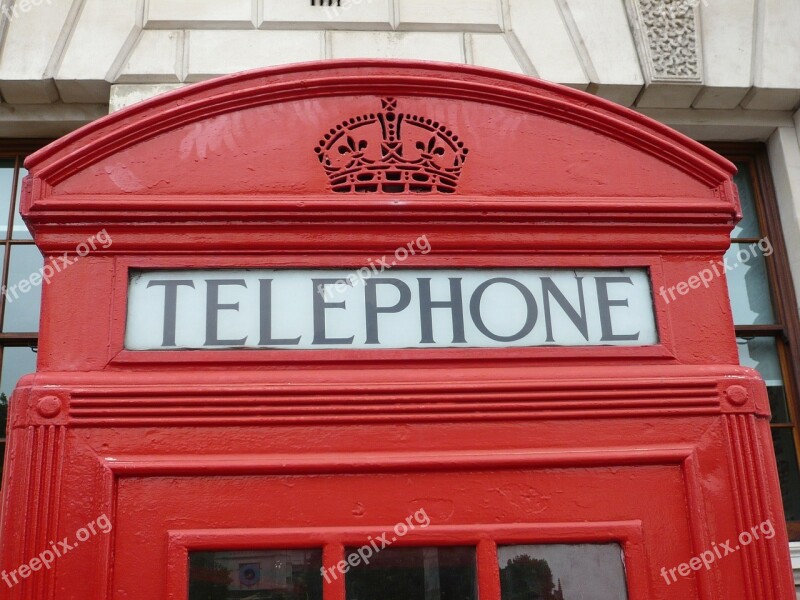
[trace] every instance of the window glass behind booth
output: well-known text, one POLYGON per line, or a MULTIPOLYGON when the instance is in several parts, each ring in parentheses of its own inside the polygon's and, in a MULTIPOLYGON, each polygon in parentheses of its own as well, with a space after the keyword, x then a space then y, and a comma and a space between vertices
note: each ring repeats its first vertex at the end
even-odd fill
POLYGON ((30 276, 39 272, 44 261, 19 213, 22 178, 28 173, 22 165, 27 155, 47 143, 46 141, 0 141, 0 286, 0 365, 0 454, 5 455, 6 418, 9 398, 19 378, 36 370, 36 347, 38 335, 41 286, 30 284, 30 276))
POLYGON ((800 470, 798 466, 798 416, 800 412, 797 389, 799 361, 798 344, 800 332, 792 279, 764 145, 721 145, 714 147, 735 163, 739 171, 735 177, 742 206, 743 218, 731 232, 731 246, 725 256, 728 283, 741 364, 758 370, 766 384, 772 413, 771 428, 790 539, 800 540, 800 470))

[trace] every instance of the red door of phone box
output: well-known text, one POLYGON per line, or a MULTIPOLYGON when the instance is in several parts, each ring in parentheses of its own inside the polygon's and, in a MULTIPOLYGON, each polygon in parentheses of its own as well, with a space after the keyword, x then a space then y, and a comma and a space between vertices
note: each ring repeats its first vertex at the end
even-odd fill
MULTIPOLYGON (((524 563, 545 565, 550 579, 538 598, 794 599, 786 536, 763 382, 754 371, 739 366, 723 268, 718 266, 739 212, 731 164, 700 145, 640 115, 585 93, 506 73, 461 66, 387 61, 316 63, 253 71, 186 87, 96 121, 28 158, 22 211, 46 260, 37 373, 21 379, 12 399, 2 507, 2 597, 15 599, 364 598, 364 584, 385 581, 384 595, 400 594, 395 572, 426 586, 422 597, 480 597, 481 600, 516 597, 513 569, 524 563), (620 286, 582 306, 586 343, 557 343, 565 329, 582 330, 577 302, 537 296, 530 339, 497 333, 497 316, 488 293, 463 292, 464 336, 458 335, 454 308, 433 304, 427 341, 424 324, 402 307, 410 279, 416 304, 440 272, 461 284, 484 276, 484 288, 520 276, 640 272, 648 280, 654 339, 615 343, 608 315, 626 315, 620 286), (377 324, 396 322, 397 347, 367 338, 324 343, 347 326, 346 309, 302 296, 283 300, 266 296, 277 291, 280 277, 306 277, 308 291, 323 269, 390 277, 400 296, 377 309, 364 299, 377 324), (263 288, 253 335, 225 340, 223 331, 248 310, 234 287, 249 290, 246 273, 277 288, 263 288), (214 284, 196 302, 206 302, 205 317, 189 307, 199 286, 185 283, 210 270, 245 283, 214 284), (265 332, 264 303, 323 307, 312 315, 271 314, 273 330, 265 332), (625 570, 601 561, 601 572, 583 559, 592 551, 618 547, 625 570), (162 293, 162 312, 133 304, 135 280, 152 277, 136 294, 162 293), (318 561, 325 573, 296 571, 274 558, 305 550, 304 569, 318 561), (154 272, 186 273, 184 284, 153 283, 154 272), (216 552, 209 575, 188 559, 216 552), (416 571, 404 562, 421 548, 425 564, 416 571), (164 333, 160 343, 147 345, 148 330, 164 333), (203 579, 228 589, 207 593, 203 579), (310 332, 285 331, 291 321, 310 332)), ((347 294, 377 286, 350 280, 347 294)))

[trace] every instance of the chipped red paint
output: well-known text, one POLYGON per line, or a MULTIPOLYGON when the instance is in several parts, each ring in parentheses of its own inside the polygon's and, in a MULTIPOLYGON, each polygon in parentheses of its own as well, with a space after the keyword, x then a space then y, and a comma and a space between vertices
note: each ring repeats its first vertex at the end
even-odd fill
MULTIPOLYGON (((94 538, 0 595, 12 599, 186 599, 188 549, 324 546, 324 563, 334 565, 349 546, 404 519, 411 506, 426 506, 432 522, 397 543, 476 544, 482 600, 499 599, 496 543, 618 541, 624 548, 630 600, 795 598, 769 426, 766 390, 755 372, 739 367, 725 282, 721 277, 668 305, 656 290, 686 280, 723 254, 739 210, 730 164, 710 150, 636 113, 578 91, 532 79, 464 66, 383 61, 347 61, 297 65, 238 74, 184 88, 108 116, 48 146, 28 159, 22 211, 46 257, 73 255, 77 244, 105 227, 114 243, 81 258, 44 287, 37 374, 22 378, 13 396, 2 514, 2 569, 10 571, 105 512, 113 519, 113 532, 94 538), (359 267, 425 234, 433 249, 396 267, 648 267, 651 273, 660 344, 646 347, 354 350, 125 351, 123 345, 129 268, 256 267, 359 267), (355 115, 370 114, 388 96, 404 111, 446 124, 470 148, 454 194, 335 193, 315 151, 322 134, 355 115), (769 518, 778 533, 667 587, 660 573, 769 518)), ((325 587, 326 600, 345 599, 340 578, 325 587)))

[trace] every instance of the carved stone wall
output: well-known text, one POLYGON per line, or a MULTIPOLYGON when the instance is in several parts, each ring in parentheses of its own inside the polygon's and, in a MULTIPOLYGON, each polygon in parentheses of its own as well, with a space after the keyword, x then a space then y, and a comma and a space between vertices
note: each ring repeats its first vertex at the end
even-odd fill
POLYGON ((647 82, 672 82, 703 83, 703 73, 700 37, 698 33, 699 27, 699 0, 628 0, 627 4, 635 34, 635 41, 647 82))

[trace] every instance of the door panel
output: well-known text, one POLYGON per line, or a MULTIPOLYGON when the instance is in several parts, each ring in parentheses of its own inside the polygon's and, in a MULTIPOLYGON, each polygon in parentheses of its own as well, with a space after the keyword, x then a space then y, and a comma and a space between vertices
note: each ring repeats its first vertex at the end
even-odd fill
MULTIPOLYGON (((677 565, 693 554, 683 468, 679 464, 608 468, 516 469, 473 471, 446 470, 322 475, 183 477, 126 477, 119 481, 118 492, 114 597, 127 599, 164 597, 167 585, 173 598, 187 598, 187 553, 209 550, 254 552, 288 547, 326 549, 324 566, 334 570, 339 561, 386 533, 387 549, 440 546, 471 546, 490 540, 495 568, 480 570, 480 600, 500 600, 500 570, 496 548, 512 545, 617 543, 624 551, 629 579, 666 565, 677 565), (650 545, 645 555, 641 538, 649 533, 670 537, 665 543, 650 545), (423 510, 429 523, 408 528, 409 517, 423 510), (145 554, 123 551, 136 545, 150 549, 145 554)), ((693 597, 698 593, 693 578, 686 578, 664 589, 641 594, 642 587, 621 586, 632 590, 629 599, 693 597)), ((341 598, 346 572, 340 577, 322 582, 326 600, 341 598)))

